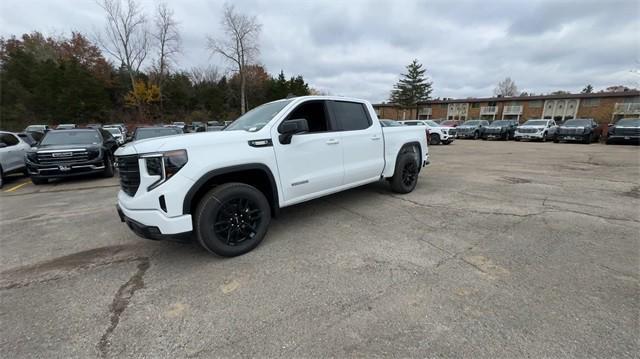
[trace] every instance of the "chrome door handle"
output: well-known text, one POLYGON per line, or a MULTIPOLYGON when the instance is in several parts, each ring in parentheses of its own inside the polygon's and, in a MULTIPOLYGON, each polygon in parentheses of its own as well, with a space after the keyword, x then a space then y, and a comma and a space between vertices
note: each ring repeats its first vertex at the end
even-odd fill
POLYGON ((340 143, 339 142, 339 140, 335 139, 330 139, 326 141, 326 144, 331 145, 340 143))
POLYGON ((371 140, 376 141, 381 139, 381 137, 376 135, 377 136, 373 136, 372 135, 371 140))

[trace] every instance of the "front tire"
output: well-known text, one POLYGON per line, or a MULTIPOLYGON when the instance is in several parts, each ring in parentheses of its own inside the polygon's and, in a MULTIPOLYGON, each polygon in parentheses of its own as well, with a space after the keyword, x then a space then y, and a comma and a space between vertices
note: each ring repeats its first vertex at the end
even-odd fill
POLYGON ((440 138, 441 137, 437 134, 431 134, 430 137, 430 144, 433 145, 437 145, 441 143, 440 138))
POLYGON ((480 137, 479 132, 475 131, 477 132, 474 132, 473 139, 476 140, 480 137))
POLYGON ((105 168, 103 173, 103 177, 108 178, 114 177, 114 161, 113 161, 111 156, 106 156, 106 159, 104 164, 105 168))
POLYGON ((417 153, 415 149, 412 151, 402 153, 397 160, 393 177, 391 179, 391 189, 397 193, 405 194, 413 191, 416 187, 419 173, 419 160, 417 157, 417 153))
POLYGON ((4 182, 4 176, 2 168, 0 166, 0 190, 3 186, 4 182))
POLYGON ((226 257, 232 257, 244 254, 254 249, 263 239, 267 231, 271 218, 271 209, 268 201, 262 192, 254 187, 241 183, 227 183, 211 189, 200 201, 195 213, 195 229, 196 237, 201 246, 210 252, 226 257))

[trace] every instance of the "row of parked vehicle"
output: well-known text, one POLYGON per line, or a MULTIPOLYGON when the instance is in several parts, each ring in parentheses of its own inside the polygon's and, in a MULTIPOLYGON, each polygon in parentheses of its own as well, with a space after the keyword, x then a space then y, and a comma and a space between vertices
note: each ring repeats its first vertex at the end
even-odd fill
MULTIPOLYGON (((32 182, 37 185, 45 183, 54 178, 60 178, 91 174, 101 174, 105 177, 114 177, 114 154, 118 147, 128 142, 166 136, 182 134, 195 129, 191 132, 202 132, 199 128, 208 129, 207 124, 202 127, 196 122, 189 126, 179 122, 168 125, 136 127, 130 134, 125 124, 89 124, 81 128, 74 124, 61 124, 53 128, 47 125, 32 125, 27 127, 24 132, 16 133, 0 131, 0 189, 4 185, 6 176, 11 174, 20 173, 30 177, 32 182)), ((214 126, 217 130, 222 129, 225 125, 214 126)))
MULTIPOLYGON (((603 135, 597 122, 589 118, 568 119, 561 124, 557 124, 555 120, 549 119, 531 119, 520 125, 517 120, 496 120, 492 122, 485 120, 469 120, 465 122, 451 120, 438 122, 433 120, 412 120, 404 121, 382 120, 388 126, 398 125, 425 126, 427 131, 431 144, 450 144, 454 139, 459 138, 491 140, 491 139, 519 141, 523 140, 552 141, 556 143, 561 142, 579 142, 587 144, 594 142, 598 142, 603 135)), ((606 137, 606 144, 626 142, 640 143, 640 118, 623 118, 608 126, 606 137)))

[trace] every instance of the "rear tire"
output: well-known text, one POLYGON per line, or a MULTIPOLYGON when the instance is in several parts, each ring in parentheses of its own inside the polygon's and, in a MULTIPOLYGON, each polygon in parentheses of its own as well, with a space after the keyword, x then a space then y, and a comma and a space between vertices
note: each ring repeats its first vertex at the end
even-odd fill
POLYGON ((430 137, 430 144, 433 145, 437 145, 441 143, 440 138, 441 137, 437 134, 431 134, 430 137))
POLYGON ((207 192, 200 201, 195 212, 194 231, 199 244, 208 251, 224 257, 232 257, 244 254, 254 249, 263 239, 267 231, 271 218, 271 209, 269 203, 263 193, 254 187, 241 183, 228 183, 216 187, 207 192))
POLYGON ((420 167, 417 149, 413 148, 411 149, 413 150, 402 153, 397 160, 393 176, 390 181, 392 190, 397 193, 405 194, 413 191, 417 184, 420 167))
POLYGON ((2 168, 0 166, 0 190, 3 186, 4 182, 4 176, 2 168))

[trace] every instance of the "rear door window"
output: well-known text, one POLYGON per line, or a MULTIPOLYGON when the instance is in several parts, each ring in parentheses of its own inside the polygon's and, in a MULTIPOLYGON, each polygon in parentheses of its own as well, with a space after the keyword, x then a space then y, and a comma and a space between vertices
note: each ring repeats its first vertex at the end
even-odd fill
POLYGON ((20 142, 19 141, 14 135, 5 133, 6 134, 0 134, 0 142, 1 142, 5 143, 7 147, 16 145, 20 142))
POLYGON ((337 121, 340 130, 345 131, 363 130, 368 128, 373 124, 367 113, 365 106, 361 103, 342 101, 332 101, 329 102, 332 114, 337 121))

